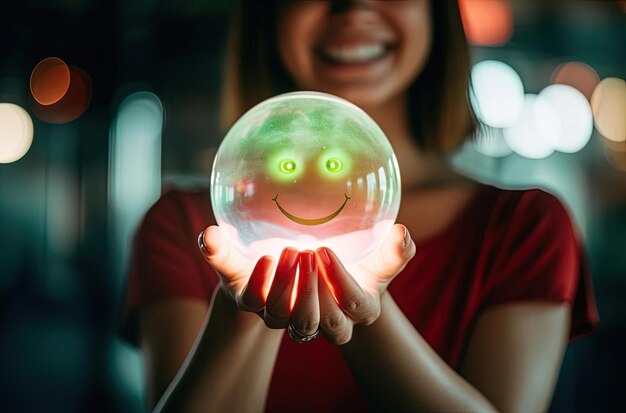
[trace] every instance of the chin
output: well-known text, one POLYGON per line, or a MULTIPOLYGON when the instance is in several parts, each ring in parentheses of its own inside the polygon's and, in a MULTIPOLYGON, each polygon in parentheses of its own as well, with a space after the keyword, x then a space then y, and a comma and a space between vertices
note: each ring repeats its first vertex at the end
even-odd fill
POLYGON ((347 100, 365 110, 372 109, 382 106, 390 101, 390 94, 380 89, 380 86, 376 85, 371 87, 366 85, 348 85, 350 86, 336 87, 320 88, 320 91, 335 95, 347 100))

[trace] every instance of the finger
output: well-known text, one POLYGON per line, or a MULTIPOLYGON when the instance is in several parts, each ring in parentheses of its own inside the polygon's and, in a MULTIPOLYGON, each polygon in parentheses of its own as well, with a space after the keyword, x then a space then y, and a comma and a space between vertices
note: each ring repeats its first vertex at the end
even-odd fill
POLYGON ((237 300, 239 307, 247 311, 258 312, 262 310, 265 304, 271 280, 274 261, 271 256, 263 256, 258 261, 243 291, 237 300))
POLYGON ((214 225, 205 229, 200 235, 198 240, 199 248, 207 262, 219 273, 226 278, 230 280, 250 274, 252 264, 249 259, 244 256, 237 250, 232 245, 223 235, 219 227, 214 225))
POLYGON ((291 316, 291 323, 298 333, 302 335, 312 335, 318 330, 320 314, 318 292, 318 275, 316 258, 313 251, 305 251, 300 253, 299 260, 299 276, 297 286, 297 292, 293 309, 291 316))
POLYGON ((338 305, 327 282, 321 278, 318 282, 318 286, 320 309, 320 323, 319 327, 321 331, 330 343, 340 345, 347 343, 352 338, 352 322, 347 317, 338 305))
POLYGON ((299 251, 294 248, 285 248, 282 252, 276 270, 273 280, 272 280, 265 307, 264 316, 265 323, 268 327, 278 329, 287 327, 290 319, 290 310, 291 296, 295 281, 295 277, 298 265, 298 261, 299 251))
POLYGON ((415 254, 416 250, 415 244, 411 238, 408 230, 403 224, 395 224, 392 228, 380 247, 362 262, 358 266, 383 278, 387 278, 389 281, 403 269, 415 254))
POLYGON ((321 247, 316 251, 323 267, 322 272, 323 276, 333 292, 335 298, 340 306, 354 321, 364 324, 370 324, 378 318, 379 314, 379 307, 372 295, 364 291, 354 278, 350 275, 336 255, 329 249, 325 247, 321 247))

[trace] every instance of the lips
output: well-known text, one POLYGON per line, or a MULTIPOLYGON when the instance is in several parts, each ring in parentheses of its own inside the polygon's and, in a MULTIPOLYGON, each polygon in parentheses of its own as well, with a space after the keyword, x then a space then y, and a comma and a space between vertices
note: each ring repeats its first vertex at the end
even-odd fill
POLYGON ((348 45, 342 45, 326 46, 319 48, 319 53, 323 60, 331 63, 346 64, 359 64, 371 62, 379 60, 385 57, 391 49, 390 45, 379 42, 371 42, 369 43, 360 43, 348 45))

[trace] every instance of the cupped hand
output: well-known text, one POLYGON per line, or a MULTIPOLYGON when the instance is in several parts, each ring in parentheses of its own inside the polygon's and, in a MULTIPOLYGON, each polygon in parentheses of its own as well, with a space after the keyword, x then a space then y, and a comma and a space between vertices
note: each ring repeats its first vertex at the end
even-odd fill
MULTIPOLYGON (((259 314, 263 319, 266 325, 271 328, 286 328, 289 322, 293 305, 292 293, 295 283, 296 274, 300 259, 299 251, 294 248, 285 248, 282 252, 274 271, 274 259, 269 256, 263 256, 255 264, 236 249, 223 235, 219 227, 215 226, 210 226, 201 233, 198 244, 207 262, 213 267, 220 279, 222 287, 235 302, 241 310, 259 314)), ((303 288, 307 284, 303 282, 303 288)))
POLYGON ((402 270, 414 255, 416 247, 404 225, 395 224, 382 245, 360 263, 347 269, 330 249, 323 247, 316 251, 320 268, 319 296, 320 308, 320 329, 329 341, 336 344, 346 344, 351 338, 354 324, 370 325, 379 317, 381 310, 380 297, 386 290, 389 284, 402 270))
POLYGON ((222 287, 235 301, 241 310, 258 313, 269 328, 285 328, 290 324, 302 335, 312 335, 319 328, 330 342, 342 345, 351 339, 353 324, 370 324, 377 319, 380 313, 380 297, 394 277, 404 268, 415 252, 415 246, 404 226, 396 224, 381 245, 361 263, 347 269, 330 249, 323 247, 314 252, 309 250, 301 252, 294 248, 284 248, 274 271, 274 260, 269 256, 261 257, 255 264, 230 244, 217 226, 209 226, 200 236, 199 243, 206 260, 213 267, 220 278, 222 287), (296 283, 296 274, 299 266, 299 275, 296 283))

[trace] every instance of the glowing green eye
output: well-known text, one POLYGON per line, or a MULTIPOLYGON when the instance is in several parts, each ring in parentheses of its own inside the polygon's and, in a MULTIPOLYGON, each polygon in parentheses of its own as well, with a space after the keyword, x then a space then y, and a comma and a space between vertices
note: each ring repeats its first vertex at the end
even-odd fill
POLYGON ((296 165, 295 161, 288 159, 284 160, 282 160, 279 165, 281 172, 289 174, 294 172, 296 169, 296 165))
POLYGON ((326 162, 326 167, 328 171, 333 172, 338 172, 342 167, 341 161, 335 158, 329 158, 326 162))

